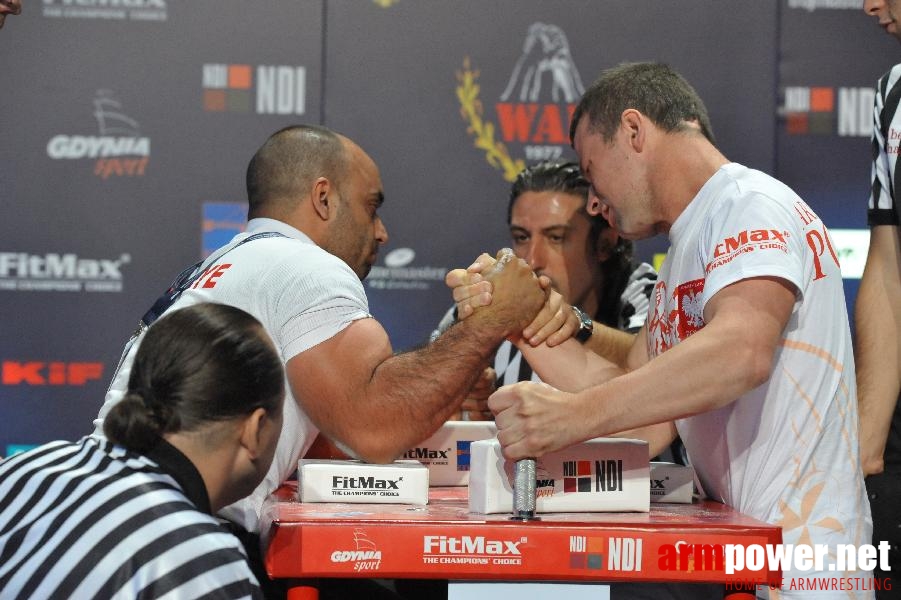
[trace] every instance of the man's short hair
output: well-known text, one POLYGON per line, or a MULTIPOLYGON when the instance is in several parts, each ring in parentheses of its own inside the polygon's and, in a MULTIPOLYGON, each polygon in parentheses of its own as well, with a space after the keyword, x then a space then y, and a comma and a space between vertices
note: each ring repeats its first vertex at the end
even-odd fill
POLYGON ((326 128, 313 125, 292 125, 273 133, 254 155, 247 168, 246 181, 250 218, 261 216, 274 209, 293 207, 299 195, 307 192, 318 177, 326 177, 334 185, 339 188, 347 172, 348 157, 341 136, 326 128))
POLYGON ((622 113, 629 108, 638 110, 666 132, 683 131, 696 127, 713 144, 715 140, 706 107, 694 88, 680 75, 667 65, 658 63, 623 63, 603 72, 584 94, 573 114, 570 129, 570 141, 574 141, 576 130, 580 119, 587 116, 589 131, 601 134, 605 142, 610 142, 619 127, 622 113))

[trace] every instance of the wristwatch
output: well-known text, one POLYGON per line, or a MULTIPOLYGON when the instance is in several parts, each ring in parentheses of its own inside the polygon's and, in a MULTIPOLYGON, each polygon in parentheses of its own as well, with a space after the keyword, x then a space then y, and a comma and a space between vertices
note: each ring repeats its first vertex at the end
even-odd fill
POLYGON ((586 313, 576 306, 572 305, 572 309, 578 319, 580 324, 578 329, 574 336, 579 342, 584 343, 591 337, 593 329, 593 321, 586 313))

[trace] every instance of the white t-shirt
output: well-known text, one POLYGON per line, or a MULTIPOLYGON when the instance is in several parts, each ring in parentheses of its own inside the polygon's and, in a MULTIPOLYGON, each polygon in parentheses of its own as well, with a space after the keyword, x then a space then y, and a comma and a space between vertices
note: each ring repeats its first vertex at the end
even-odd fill
MULTIPOLYGON (((370 317, 362 282, 346 263, 314 244, 306 235, 282 222, 270 219, 251 219, 245 232, 237 235, 228 245, 213 253, 203 266, 210 273, 181 295, 168 311, 203 302, 215 302, 241 308, 259 320, 272 339, 283 362, 335 335, 355 320, 370 317), (250 235, 272 230, 286 236, 256 239, 222 254, 250 235)), ((296 401, 287 383, 282 430, 273 462, 265 479, 250 496, 223 509, 221 515, 253 532, 260 531, 259 519, 263 500, 295 471, 298 460, 314 441, 318 431, 296 401)), ((131 348, 114 377, 95 424, 95 436, 102 436, 103 419, 112 405, 121 399, 127 387, 131 365, 141 338, 131 348)))
MULTIPOLYGON (((775 357, 769 381, 720 409, 676 421, 677 428, 706 494, 758 519, 782 526, 785 544, 828 544, 834 554, 837 543, 869 544, 872 525, 858 457, 858 426, 853 355, 840 268, 824 224, 794 192, 770 176, 734 163, 721 167, 673 224, 670 233, 671 246, 660 271, 648 324, 648 353, 653 358, 704 327, 703 310, 708 300, 725 287, 743 279, 767 276, 783 279, 796 288, 796 302, 775 357)), ((784 579, 817 576, 813 572, 785 571, 784 579)), ((851 596, 846 592, 835 592, 836 597, 872 598, 870 591, 851 596)), ((819 598, 830 598, 831 592, 805 592, 819 598)), ((806 597, 795 592, 783 591, 782 597, 806 597)), ((824 572, 823 576, 842 577, 838 572, 824 572)))

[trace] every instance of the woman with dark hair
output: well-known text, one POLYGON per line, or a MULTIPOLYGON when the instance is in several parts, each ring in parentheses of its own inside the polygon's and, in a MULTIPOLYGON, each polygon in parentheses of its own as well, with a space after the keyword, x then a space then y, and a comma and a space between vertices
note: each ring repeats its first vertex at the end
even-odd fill
POLYGON ((160 597, 257 598, 262 596, 240 543, 212 516, 218 509, 249 494, 268 471, 281 427, 284 376, 280 358, 259 322, 247 313, 227 305, 197 304, 161 318, 148 331, 137 352, 125 398, 111 410, 104 423, 105 440, 89 436, 78 442, 52 442, 0 462, 0 598, 109 598, 160 597))

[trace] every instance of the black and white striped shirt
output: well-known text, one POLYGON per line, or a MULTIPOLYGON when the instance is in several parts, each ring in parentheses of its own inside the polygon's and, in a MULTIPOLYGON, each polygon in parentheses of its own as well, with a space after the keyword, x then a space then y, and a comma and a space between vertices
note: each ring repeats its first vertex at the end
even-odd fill
POLYGON ((164 440, 146 456, 130 452, 107 441, 87 437, 78 442, 53 442, 0 462, 0 599, 95 598, 202 598, 218 599, 263 598, 240 543, 211 516, 208 496, 199 472, 185 456, 164 440))
POLYGON ((901 176, 896 168, 899 149, 901 142, 901 115, 897 109, 901 100, 901 64, 895 66, 878 81, 875 99, 874 114, 874 131, 872 141, 872 185, 868 208, 868 221, 870 226, 881 225, 901 225, 895 197, 896 190, 901 183, 901 176))

